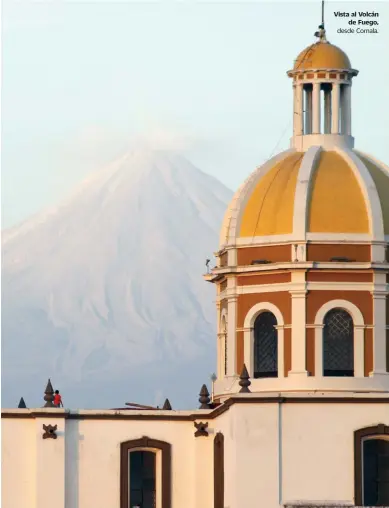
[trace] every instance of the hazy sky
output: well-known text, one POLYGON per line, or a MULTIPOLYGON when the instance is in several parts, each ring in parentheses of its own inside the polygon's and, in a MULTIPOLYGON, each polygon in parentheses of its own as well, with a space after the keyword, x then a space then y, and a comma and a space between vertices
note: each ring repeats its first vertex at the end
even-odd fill
MULTIPOLYGON (((234 190, 252 170, 274 153, 288 147, 292 124, 291 83, 286 73, 301 50, 315 40, 313 34, 320 21, 320 1, 297 2, 221 1, 90 1, 3 1, 2 162, 2 210, 4 227, 12 226, 48 205, 55 204, 89 173, 129 149, 146 145, 158 148, 178 149, 201 169, 214 175, 234 190)), ((358 147, 389 163, 389 150, 387 121, 389 97, 389 65, 385 62, 389 45, 389 2, 327 2, 326 19, 328 38, 347 52, 354 67, 361 70, 353 85, 353 131, 358 147), (337 11, 374 10, 379 13, 380 33, 373 35, 346 35, 335 33, 338 28, 347 26, 347 19, 335 18, 333 12, 337 11)))

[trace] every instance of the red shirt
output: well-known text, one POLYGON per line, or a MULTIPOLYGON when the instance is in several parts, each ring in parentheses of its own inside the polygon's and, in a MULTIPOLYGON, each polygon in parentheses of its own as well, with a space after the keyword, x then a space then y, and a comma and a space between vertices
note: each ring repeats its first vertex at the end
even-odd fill
POLYGON ((62 403, 62 399, 60 394, 55 394, 54 399, 54 405, 58 406, 62 403))

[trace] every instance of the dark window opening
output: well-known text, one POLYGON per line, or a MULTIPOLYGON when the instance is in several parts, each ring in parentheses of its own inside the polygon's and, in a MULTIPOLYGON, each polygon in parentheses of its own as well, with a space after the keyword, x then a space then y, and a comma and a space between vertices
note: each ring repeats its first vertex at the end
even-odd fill
POLYGON ((363 504, 366 506, 389 506, 389 441, 377 438, 363 441, 363 504))
POLYGON ((214 442, 214 508, 224 508, 224 437, 222 433, 218 432, 215 437, 214 442))
POLYGON ((354 327, 353 320, 349 313, 341 309, 333 309, 327 313, 324 320, 323 341, 323 376, 350 377, 354 376, 354 327))
POLYGON ((278 377, 278 336, 276 327, 277 323, 276 317, 270 312, 262 312, 256 319, 254 326, 254 378, 261 378, 278 377))
POLYGON ((148 451, 134 451, 129 453, 129 469, 130 483, 129 508, 156 508, 156 456, 154 452, 148 451))

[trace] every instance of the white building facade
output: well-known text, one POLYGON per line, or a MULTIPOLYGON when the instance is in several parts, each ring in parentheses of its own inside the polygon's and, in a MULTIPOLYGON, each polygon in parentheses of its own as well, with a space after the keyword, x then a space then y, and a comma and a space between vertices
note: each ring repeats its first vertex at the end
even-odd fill
POLYGON ((389 506, 389 168, 372 157, 355 149, 351 126, 351 84, 357 73, 343 51, 329 43, 322 28, 317 42, 304 50, 297 58, 293 69, 288 72, 294 87, 292 147, 261 166, 243 184, 228 207, 222 228, 216 266, 204 279, 215 284, 217 293, 218 361, 213 401, 203 386, 200 399, 201 409, 186 411, 163 409, 83 410, 77 411, 52 408, 52 387, 48 384, 45 408, 2 409, 2 508, 276 508, 282 506, 389 506))

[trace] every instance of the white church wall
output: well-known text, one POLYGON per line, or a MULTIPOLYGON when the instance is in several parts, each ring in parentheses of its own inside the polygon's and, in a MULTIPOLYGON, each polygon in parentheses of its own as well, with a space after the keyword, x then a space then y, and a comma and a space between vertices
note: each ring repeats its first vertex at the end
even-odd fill
MULTIPOLYGON (((224 506, 227 508, 233 508, 236 496, 236 448, 233 440, 235 429, 235 423, 234 419, 230 417, 230 411, 227 411, 209 422, 213 432, 213 438, 220 431, 224 436, 224 506)), ((212 446, 213 444, 213 440, 212 438, 212 446)))
MULTIPOLYGON (((194 421, 174 420, 173 413, 169 420, 144 420, 122 419, 112 411, 81 411, 78 419, 49 416, 60 410, 34 410, 40 417, 9 418, 4 409, 2 423, 2 508, 103 508, 120 506, 120 443, 145 436, 170 443, 172 448, 172 507, 207 508, 213 507, 213 440, 218 431, 224 434, 224 508, 239 508, 266 504, 266 508, 278 508, 281 504, 321 501, 354 504, 354 430, 389 422, 389 404, 314 402, 259 402, 257 398, 253 403, 237 401, 215 418, 208 419, 208 412, 202 413, 196 421, 208 422, 209 436, 195 437, 194 421), (42 439, 42 424, 57 425, 57 439, 42 439)), ((29 416, 29 410, 18 410, 18 414, 29 416)))
POLYGON ((87 508, 91 506, 98 508, 105 508, 109 506, 119 506, 120 500, 120 443, 129 440, 140 438, 144 436, 168 442, 172 447, 172 499, 173 505, 191 508, 195 506, 195 490, 197 465, 199 460, 196 448, 203 445, 200 440, 209 438, 194 438, 194 430, 193 422, 172 421, 96 420, 68 420, 66 424, 69 441, 66 446, 68 462, 67 467, 67 491, 69 495, 67 501, 66 508, 87 508))
POLYGON ((2 419, 2 430, 1 434, 2 454, 2 465, 1 472, 2 476, 1 487, 1 506, 5 508, 13 508, 17 507, 30 508, 35 508, 35 500, 36 464, 35 441, 36 430, 35 421, 31 419, 2 419))
MULTIPOLYGON (((34 434, 36 459, 35 497, 36 501, 35 508, 65 508, 65 422, 64 418, 58 418, 47 416, 47 417, 35 419, 35 430, 34 434), (50 426, 57 426, 56 434, 58 439, 43 439, 44 430, 43 425, 50 426)), ((50 411, 56 411, 55 409, 50 411)))
POLYGON ((354 431, 364 427, 371 426, 381 423, 389 424, 389 404, 348 404, 306 403, 304 404, 282 404, 282 499, 284 503, 294 501, 340 501, 354 503, 354 431))
POLYGON ((222 415, 212 422, 215 432, 220 431, 225 435, 225 508, 238 508, 265 503, 267 508, 278 508, 286 503, 301 502, 308 504, 315 501, 336 502, 354 504, 354 431, 361 428, 389 422, 389 405, 385 404, 305 403, 257 403, 234 404, 222 415))
MULTIPOLYGON (((202 508, 213 504, 213 433, 212 428, 208 437, 195 437, 194 421, 105 419, 68 419, 49 416, 44 419, 41 414, 39 418, 2 418, 2 508, 90 508, 106 508, 110 506, 120 506, 120 443, 145 436, 171 444, 172 506, 184 506, 188 508, 202 508), (43 424, 57 425, 57 439, 43 439, 43 424)), ((197 421, 208 421, 206 415, 197 421)), ((103 411, 113 416, 114 411, 103 411)), ((30 411, 26 410, 26 417, 30 411)))
MULTIPOLYGON (((213 486, 214 480, 213 457, 213 435, 211 434, 207 437, 203 437, 193 438, 191 435, 191 440, 195 442, 192 444, 195 454, 195 461, 193 469, 194 477, 192 482, 181 486, 180 498, 181 502, 176 506, 192 506, 198 508, 203 508, 209 506, 213 506, 213 486), (193 496, 188 488, 189 484, 193 486, 193 496)), ((210 425, 212 425, 212 421, 209 421, 210 425)), ((185 460, 190 460, 188 456, 185 460)), ((185 454, 184 450, 180 450, 185 454)), ((173 480, 174 483, 174 475, 173 480)))
POLYGON ((233 423, 233 432, 231 436, 235 457, 235 478, 233 482, 234 494, 231 504, 225 504, 230 508, 250 507, 265 503, 266 508, 275 508, 279 506, 278 463, 278 404, 260 404, 236 404, 229 409, 229 416, 233 423))

